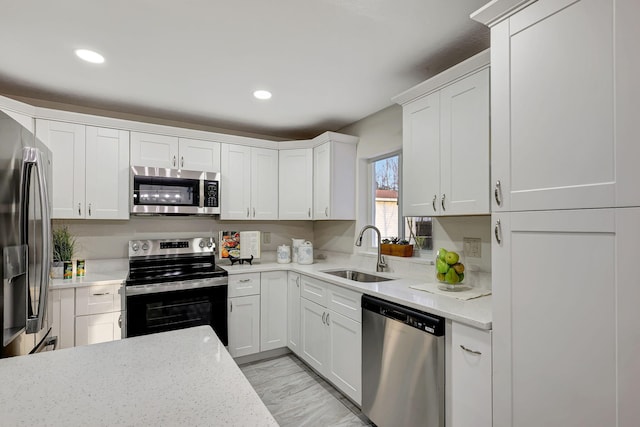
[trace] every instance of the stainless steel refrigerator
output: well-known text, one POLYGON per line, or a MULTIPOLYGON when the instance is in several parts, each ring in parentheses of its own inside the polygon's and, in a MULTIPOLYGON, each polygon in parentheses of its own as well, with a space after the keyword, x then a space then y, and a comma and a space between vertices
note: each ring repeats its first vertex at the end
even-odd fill
POLYGON ((0 324, 2 328, 1 358, 38 352, 47 349, 55 348, 56 338, 51 336, 51 327, 49 281, 49 269, 52 253, 50 188, 52 155, 49 149, 34 137, 33 133, 8 115, 0 111, 0 250, 2 254, 0 265, 0 276, 3 280, 0 289, 0 324))

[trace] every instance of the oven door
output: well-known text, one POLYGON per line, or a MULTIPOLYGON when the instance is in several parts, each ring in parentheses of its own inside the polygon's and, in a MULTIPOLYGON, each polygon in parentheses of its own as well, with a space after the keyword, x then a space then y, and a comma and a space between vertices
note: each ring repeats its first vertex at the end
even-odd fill
POLYGON ((203 325, 210 325, 224 345, 228 345, 226 304, 227 296, 227 286, 214 286, 201 288, 175 290, 167 292, 146 293, 131 295, 127 295, 126 300, 127 337, 137 336, 203 325))

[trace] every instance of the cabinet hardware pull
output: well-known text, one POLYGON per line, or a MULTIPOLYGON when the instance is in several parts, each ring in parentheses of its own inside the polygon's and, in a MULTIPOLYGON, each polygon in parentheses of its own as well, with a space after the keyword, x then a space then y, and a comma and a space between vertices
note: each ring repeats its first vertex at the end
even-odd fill
POLYGON ((244 283, 251 282, 251 279, 243 279, 239 280, 240 283, 244 283))
POLYGON ((298 277, 300 276, 296 277, 296 282, 298 288, 300 284, 300 277, 298 277))
POLYGON ((78 215, 81 216, 81 203, 78 203, 78 215))
POLYGON ((88 208, 88 213, 90 217, 92 214, 92 205, 93 204, 89 203, 88 208))
POLYGON ((463 345, 460 345, 460 348, 465 351, 472 354, 477 355, 481 355, 482 353, 480 351, 472 350, 468 348, 463 345))
POLYGON ((181 167, 184 167, 184 158, 185 157, 181 156, 181 161, 180 159, 181 167))
POLYGON ((441 204, 443 212, 444 211, 446 210, 444 204, 446 195, 444 194, 443 193, 441 200, 441 204))
POLYGON ((256 215, 256 210, 257 209, 253 208, 253 216, 255 219, 256 215))
POLYGON ((497 180, 495 187, 494 194, 494 196, 497 206, 502 206, 501 189, 501 184, 500 180, 497 180))
POLYGON ((176 156, 174 155, 173 157, 172 164, 175 168, 176 165, 176 156))
POLYGON ((311 208, 309 208, 308 211, 308 217, 311 218, 311 208))
POLYGON ((248 219, 250 216, 250 209, 248 206, 247 211, 247 215, 246 215, 248 219))
POLYGON ((436 210, 436 206, 435 204, 437 199, 437 195, 434 195, 432 202, 432 206, 434 213, 436 210))
POLYGON ((111 294, 107 292, 105 293, 94 293, 91 295, 96 296, 102 296, 111 294))
POLYGON ((501 230, 501 223, 499 219, 496 222, 495 229, 494 227, 494 232, 496 239, 497 243, 500 244, 502 243, 502 239, 500 238, 501 230))
POLYGON ((121 330, 122 326, 122 314, 120 314, 119 317, 118 321, 118 325, 121 330))
POLYGON ((323 311, 322 320, 323 324, 325 324, 326 326, 325 319, 326 313, 324 312, 323 311))
POLYGON ((325 210, 325 216, 328 217, 328 207, 326 207, 325 210))
POLYGON ((233 310, 233 304, 231 299, 230 301, 230 312, 234 311, 233 310))
POLYGON ((327 313, 326 320, 326 325, 329 326, 329 319, 330 313, 327 313))

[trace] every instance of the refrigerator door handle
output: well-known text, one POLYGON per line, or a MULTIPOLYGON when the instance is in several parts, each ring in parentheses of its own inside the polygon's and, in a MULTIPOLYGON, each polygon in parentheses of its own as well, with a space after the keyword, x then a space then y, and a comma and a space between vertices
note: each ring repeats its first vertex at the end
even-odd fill
POLYGON ((46 310, 46 306, 48 298, 49 270, 52 244, 51 239, 51 224, 49 196, 42 154, 37 148, 31 147, 23 148, 23 187, 22 185, 23 220, 22 227, 26 232, 28 225, 28 200, 29 196, 28 192, 30 185, 31 173, 31 169, 35 167, 38 182, 40 207, 42 215, 42 238, 43 246, 41 264, 39 303, 35 311, 36 315, 28 318, 26 330, 27 333, 37 333, 42 329, 46 310))

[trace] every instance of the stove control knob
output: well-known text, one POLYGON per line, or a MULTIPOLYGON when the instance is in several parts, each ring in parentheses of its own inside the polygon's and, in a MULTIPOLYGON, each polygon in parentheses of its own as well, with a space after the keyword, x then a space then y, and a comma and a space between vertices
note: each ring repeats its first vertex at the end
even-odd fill
POLYGON ((213 244, 212 241, 208 241, 207 243, 207 247, 210 248, 214 245, 213 244))
POLYGON ((142 247, 143 251, 147 251, 149 248, 149 244, 145 242, 142 247))
POLYGON ((204 248, 205 244, 204 241, 201 240, 199 243, 199 247, 202 248, 204 248))
POLYGON ((139 244, 135 242, 133 243, 132 243, 131 247, 134 252, 137 252, 139 249, 139 244))

